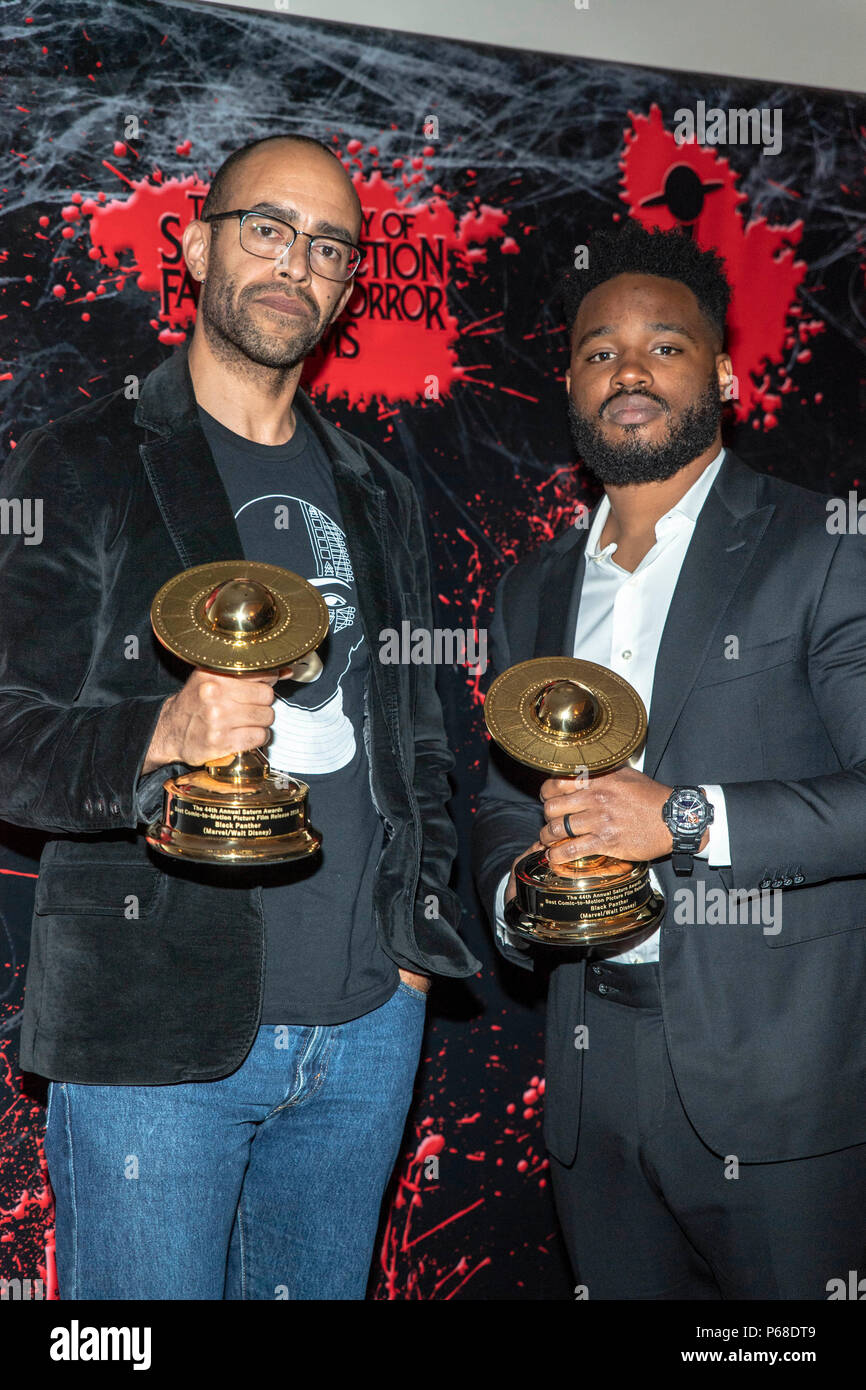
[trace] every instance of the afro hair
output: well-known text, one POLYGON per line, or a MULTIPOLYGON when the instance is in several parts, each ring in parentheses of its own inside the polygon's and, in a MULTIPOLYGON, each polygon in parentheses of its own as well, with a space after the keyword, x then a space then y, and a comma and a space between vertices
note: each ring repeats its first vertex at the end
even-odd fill
POLYGON ((727 313, 731 297, 731 287, 726 277, 724 260, 712 249, 702 250, 692 238, 679 229, 650 231, 631 219, 620 230, 603 232, 593 236, 586 269, 569 268, 561 277, 558 294, 564 313, 568 330, 571 335, 581 302, 588 293, 610 279, 625 273, 659 276, 680 282, 692 291, 704 315, 724 343, 727 313))

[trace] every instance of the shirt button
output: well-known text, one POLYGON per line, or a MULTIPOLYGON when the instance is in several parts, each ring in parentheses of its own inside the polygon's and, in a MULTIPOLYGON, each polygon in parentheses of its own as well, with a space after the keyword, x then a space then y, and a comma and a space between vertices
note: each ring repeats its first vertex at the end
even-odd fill
POLYGON ((626 649, 621 652, 622 659, 626 660, 630 660, 632 656, 632 650, 626 649))

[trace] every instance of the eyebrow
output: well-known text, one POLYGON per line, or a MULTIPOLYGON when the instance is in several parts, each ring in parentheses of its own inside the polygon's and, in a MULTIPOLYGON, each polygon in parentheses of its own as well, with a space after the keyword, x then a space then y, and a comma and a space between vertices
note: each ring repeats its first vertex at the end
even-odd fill
MULTIPOLYGON (((672 322, 655 322, 644 325, 653 332, 663 332, 674 333, 685 337, 697 346, 701 346, 694 335, 684 324, 672 322)), ((579 351, 589 342, 596 338, 612 335, 617 331, 614 325, 602 325, 586 332, 575 346, 574 350, 579 351)))
MULTIPOLYGON (((297 218, 302 216, 296 208, 285 208, 278 205, 265 202, 259 202, 252 207, 251 211, 263 213, 285 221, 291 222, 292 218, 297 218)), ((354 238, 346 227, 320 220, 314 224, 314 234, 330 235, 344 240, 354 245, 354 238)))
POLYGON ((682 323, 670 322, 656 322, 648 325, 651 330, 655 332, 666 332, 678 334, 687 338, 698 347, 699 344, 693 333, 682 323))

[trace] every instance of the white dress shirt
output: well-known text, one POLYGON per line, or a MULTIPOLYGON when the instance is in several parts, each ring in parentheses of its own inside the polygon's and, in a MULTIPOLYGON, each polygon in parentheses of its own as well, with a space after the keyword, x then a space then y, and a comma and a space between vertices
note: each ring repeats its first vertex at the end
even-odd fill
MULTIPOLYGON (((600 551, 599 541, 611 508, 606 493, 601 500, 586 542, 586 564, 575 634, 574 656, 600 664, 622 676, 635 688, 651 715, 651 697, 659 645, 678 578, 700 512, 724 458, 723 448, 681 499, 655 525, 655 543, 632 573, 620 567, 612 557, 618 546, 613 541, 600 551)), ((690 782, 702 786, 715 811, 707 847, 698 853, 714 868, 731 863, 725 802, 721 786, 705 784, 696 768, 690 782)), ((658 961, 659 928, 647 940, 608 959, 630 964, 658 961)), ((506 873, 497 890, 495 906, 495 928, 500 939, 507 944, 525 945, 525 940, 511 933, 504 922, 504 897, 510 875, 506 873)), ((629 760, 629 765, 642 771, 645 751, 643 747, 629 760)), ((650 878, 654 888, 659 891, 658 879, 650 867, 650 878)))

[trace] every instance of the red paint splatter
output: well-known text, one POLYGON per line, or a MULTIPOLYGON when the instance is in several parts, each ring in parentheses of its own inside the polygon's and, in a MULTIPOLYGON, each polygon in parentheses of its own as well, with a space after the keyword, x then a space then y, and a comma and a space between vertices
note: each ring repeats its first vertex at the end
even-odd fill
MULTIPOLYGON (((498 242, 507 255, 520 249, 505 233, 508 214, 477 199, 459 215, 450 204, 451 195, 435 193, 419 201, 375 168, 365 174, 358 158, 363 143, 350 139, 345 148, 358 167, 352 178, 364 208, 363 241, 368 252, 358 274, 352 299, 327 340, 305 365, 304 385, 329 400, 344 396, 350 406, 364 411, 372 403, 416 401, 433 405, 450 395, 457 381, 471 380, 457 358, 461 329, 448 300, 454 274, 460 284, 486 263, 488 243, 498 242)), ((177 244, 185 224, 199 212, 208 187, 196 175, 167 179, 155 168, 149 178, 132 179, 105 159, 102 164, 128 187, 128 196, 107 200, 104 191, 96 199, 76 194, 63 212, 63 236, 72 239, 85 216, 91 246, 87 255, 113 273, 123 268, 142 292, 159 297, 159 340, 168 344, 182 342, 194 321, 198 288, 189 275, 177 244)), ((115 142, 115 158, 134 153, 123 141, 115 142)), ((179 158, 191 153, 190 140, 176 145, 179 158)), ((126 281, 117 275, 118 291, 126 281)))
MULTIPOLYGON (((803 220, 787 225, 770 225, 763 216, 745 223, 741 209, 747 195, 735 187, 740 177, 717 153, 693 143, 678 145, 672 132, 665 130, 661 110, 654 103, 648 117, 630 112, 633 129, 625 131, 626 152, 620 162, 624 190, 620 196, 641 224, 667 230, 682 224, 666 204, 647 206, 647 201, 665 196, 666 181, 675 168, 693 170, 702 185, 720 184, 703 192, 700 212, 688 225, 701 248, 714 248, 724 259, 733 294, 728 321, 731 358, 738 381, 738 399, 732 404, 738 423, 746 420, 755 408, 762 407, 762 388, 752 379, 769 366, 780 366, 785 348, 788 316, 800 311, 794 299, 808 267, 794 258, 802 236, 803 220), (754 314, 754 303, 761 302, 761 315, 754 314)), ((764 414, 765 429, 776 422, 771 412, 764 414)))
MULTIPOLYGON (((41 1297, 55 1301, 58 1297, 54 1257, 53 1200, 43 1148, 44 1114, 40 1105, 22 1092, 22 1076, 11 1060, 11 1041, 5 1039, 0 1042, 0 1097, 3 1103, 0 1119, 4 1133, 17 1136, 14 1146, 7 1145, 0 1155, 0 1174, 5 1192, 17 1194, 9 1205, 0 1208, 0 1244, 4 1248, 0 1277, 33 1280, 34 1274, 43 1282, 41 1297), (40 1255, 45 1251, 45 1264, 41 1264, 40 1255)), ((11 993, 3 1007, 4 1014, 15 1008, 11 993)), ((19 964, 22 986, 24 962, 19 964)))
POLYGON ((96 203, 91 197, 83 203, 81 211, 89 216, 90 257, 112 271, 119 269, 121 254, 130 253, 133 263, 125 269, 135 275, 137 287, 145 293, 158 295, 160 306, 157 320, 160 340, 168 344, 183 342, 195 316, 196 288, 176 244, 184 227, 199 210, 208 190, 195 174, 181 179, 172 179, 156 184, 146 179, 127 181, 132 191, 129 197, 106 202, 104 193, 96 203))
POLYGON ((486 260, 488 242, 503 241, 507 212, 478 202, 458 218, 444 197, 435 193, 418 203, 375 169, 368 176, 358 172, 352 177, 363 206, 365 259, 358 273, 355 292, 330 338, 306 364, 303 384, 329 401, 343 396, 351 406, 364 411, 374 400, 436 402, 451 394, 455 383, 468 378, 458 359, 459 324, 449 305, 449 292, 454 270, 470 275, 486 260))

